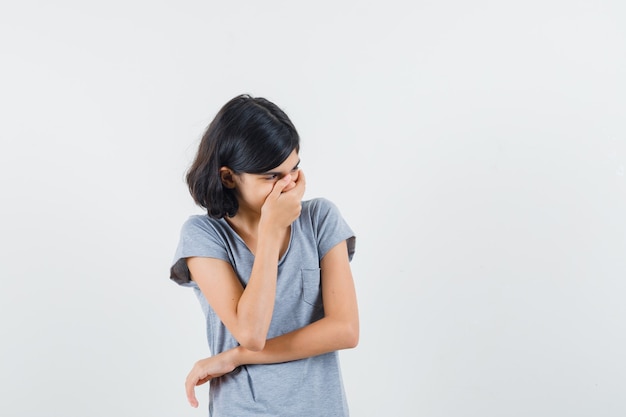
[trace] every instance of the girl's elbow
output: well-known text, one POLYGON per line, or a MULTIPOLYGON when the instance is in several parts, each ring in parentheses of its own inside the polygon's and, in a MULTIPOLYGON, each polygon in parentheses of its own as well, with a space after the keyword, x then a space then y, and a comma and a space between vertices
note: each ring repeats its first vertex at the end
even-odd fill
POLYGON ((348 344, 348 348, 355 348, 358 346, 359 340, 359 334, 358 329, 351 337, 349 340, 348 344))
POLYGON ((265 346, 266 339, 258 336, 250 335, 242 335, 238 340, 239 344, 244 348, 250 351, 258 352, 263 350, 265 346))
POLYGON ((344 333, 344 345, 346 349, 351 349, 357 347, 359 340, 359 328, 358 324, 350 323, 346 327, 344 333))
POLYGON ((265 342, 250 342, 252 343, 242 344, 241 346, 250 351, 257 352, 259 352, 263 350, 265 346, 265 342))

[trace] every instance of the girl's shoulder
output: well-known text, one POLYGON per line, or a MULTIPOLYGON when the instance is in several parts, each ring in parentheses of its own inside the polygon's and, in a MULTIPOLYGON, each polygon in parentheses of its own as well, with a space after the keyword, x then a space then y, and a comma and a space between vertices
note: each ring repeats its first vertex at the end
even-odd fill
POLYGON ((328 199, 320 197, 308 200, 302 201, 302 209, 301 218, 310 219, 310 222, 315 225, 326 224, 330 224, 343 221, 343 218, 341 213, 337 206, 333 202, 328 199))
POLYGON ((200 227, 209 225, 213 224, 218 221, 212 218, 205 214, 195 214, 193 215, 189 215, 185 222, 184 221, 183 227, 187 226, 196 227, 200 227))
POLYGON ((315 215, 331 212, 329 211, 336 211, 338 210, 335 204, 331 201, 323 197, 319 197, 308 200, 303 200, 302 205, 303 212, 309 213, 315 215))
POLYGON ((228 232, 228 228, 226 222, 222 219, 218 219, 212 218, 205 214, 198 214, 194 215, 190 215, 182 225, 181 232, 184 235, 192 235, 199 233, 217 236, 221 236, 228 232))

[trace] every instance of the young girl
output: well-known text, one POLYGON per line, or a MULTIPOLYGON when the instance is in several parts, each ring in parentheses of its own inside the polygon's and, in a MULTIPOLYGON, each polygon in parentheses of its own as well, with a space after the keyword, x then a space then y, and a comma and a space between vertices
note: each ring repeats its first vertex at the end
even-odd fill
POLYGON ((357 303, 350 264, 355 248, 355 236, 334 205, 326 199, 302 200, 305 188, 305 176, 299 168, 299 135, 287 115, 274 104, 263 98, 240 95, 226 103, 209 126, 201 141, 195 160, 187 174, 187 184, 196 203, 207 210, 207 215, 192 215, 183 225, 170 276, 176 283, 193 287, 206 317, 207 335, 211 356, 195 363, 185 383, 188 400, 193 407, 199 406, 193 388, 210 380, 209 416, 319 416, 349 416, 337 350, 356 347, 359 335, 357 303))

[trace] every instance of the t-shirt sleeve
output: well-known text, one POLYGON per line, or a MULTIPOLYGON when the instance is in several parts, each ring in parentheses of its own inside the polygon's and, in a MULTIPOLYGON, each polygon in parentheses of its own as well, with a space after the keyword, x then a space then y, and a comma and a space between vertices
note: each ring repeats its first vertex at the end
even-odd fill
POLYGON ((185 286, 193 286, 189 270, 187 266, 186 259, 190 257, 205 257, 221 259, 230 262, 228 254, 224 240, 210 222, 208 218, 204 218, 204 216, 191 216, 183 225, 181 229, 179 242, 177 247, 172 265, 170 269, 170 279, 179 284, 185 286))
POLYGON ((351 262, 355 251, 356 238, 354 233, 342 216, 335 204, 328 200, 321 198, 316 200, 316 206, 313 212, 313 221, 316 229, 318 246, 320 259, 324 257, 327 252, 343 240, 346 240, 349 258, 351 262))

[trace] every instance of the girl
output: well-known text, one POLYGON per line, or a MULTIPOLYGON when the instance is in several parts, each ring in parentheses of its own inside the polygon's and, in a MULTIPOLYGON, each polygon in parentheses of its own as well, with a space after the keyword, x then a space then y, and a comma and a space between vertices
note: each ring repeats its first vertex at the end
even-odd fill
POLYGON ((263 98, 240 95, 226 103, 209 126, 201 141, 196 157, 186 177, 190 192, 197 204, 207 210, 207 215, 193 215, 184 223, 170 274, 171 279, 180 284, 193 287, 206 317, 208 345, 213 356, 197 361, 188 375, 185 385, 188 400, 193 407, 198 407, 194 387, 209 382, 209 415, 215 417, 226 416, 349 416, 337 350, 356 347, 359 335, 357 303, 350 264, 355 248, 355 236, 334 205, 326 199, 302 200, 305 189, 305 176, 299 168, 299 136, 291 121, 279 107, 263 98))

